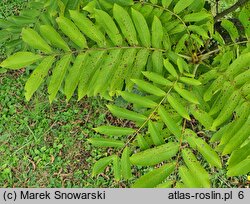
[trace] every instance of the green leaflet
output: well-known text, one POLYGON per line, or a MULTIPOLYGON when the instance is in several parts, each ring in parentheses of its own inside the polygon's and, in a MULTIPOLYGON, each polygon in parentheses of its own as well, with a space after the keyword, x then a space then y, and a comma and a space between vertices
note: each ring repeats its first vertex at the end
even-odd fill
POLYGON ((135 94, 127 92, 119 92, 117 93, 123 97, 126 101, 136 104, 140 106, 149 108, 153 108, 157 106, 157 105, 158 104, 153 101, 145 97, 137 95, 138 94, 135 94))
POLYGON ((105 157, 101 159, 98 160, 94 165, 92 171, 92 177, 99 174, 103 172, 107 166, 111 163, 114 158, 114 155, 106 157, 105 157))
POLYGON ((163 7, 168 8, 172 2, 172 0, 161 0, 162 5, 163 7))
POLYGON ((146 21, 143 15, 139 12, 134 9, 132 9, 131 12, 133 21, 135 25, 139 37, 141 42, 144 47, 150 47, 151 45, 151 41, 150 32, 146 21))
POLYGON ((198 80, 203 84, 205 84, 209 82, 211 80, 218 77, 219 74, 216 69, 213 69, 201 75, 200 76, 198 80))
POLYGON ((189 9, 195 12, 197 12, 203 9, 205 4, 205 0, 197 0, 193 1, 193 2, 189 7, 189 9))
POLYGON ((44 77, 47 76, 49 70, 54 62, 55 58, 52 56, 47 56, 49 57, 45 57, 43 60, 36 68, 32 73, 28 80, 27 81, 25 85, 25 97, 28 102, 32 96, 36 90, 37 90, 44 80, 44 77))
POLYGON ((95 17, 97 21, 104 29, 107 33, 112 42, 117 46, 121 46, 123 41, 122 37, 116 25, 110 15, 104 11, 95 9, 95 17))
POLYGON ((177 59, 177 65, 180 72, 181 73, 183 73, 184 70, 188 72, 189 72, 189 66, 188 65, 183 58, 179 57, 177 59))
POLYGON ((146 121, 147 117, 144 115, 133 111, 127 110, 128 109, 118 107, 114 105, 107 105, 108 108, 114 116, 121 118, 130 120, 142 123, 145 121, 146 121))
POLYGON ((229 169, 227 173, 228 178, 229 177, 234 176, 239 176, 248 174, 250 171, 250 159, 248 156, 248 158, 242 161, 236 165, 230 168, 229 169))
POLYGON ((83 35, 76 26, 73 22, 66 18, 61 16, 61 17, 56 18, 56 21, 59 27, 64 34, 69 37, 71 41, 75 43, 78 47, 82 48, 86 48, 88 47, 87 44, 85 37, 83 35))
POLYGON ((230 123, 226 125, 221 128, 216 132, 214 133, 210 140, 210 143, 216 142, 220 140, 223 135, 227 130, 228 129, 229 129, 232 123, 230 123))
POLYGON ((98 94, 96 93, 101 93, 107 90, 108 87, 110 82, 109 82, 112 77, 113 73, 114 75, 115 70, 120 62, 120 57, 122 56, 122 52, 119 48, 119 50, 112 50, 108 53, 108 57, 107 55, 103 55, 105 56, 105 59, 102 65, 101 66, 100 64, 101 68, 100 72, 98 76, 98 80, 96 84, 95 84, 93 88, 94 90, 94 95, 98 94))
POLYGON ((189 25, 188 28, 189 30, 199 35, 205 40, 209 38, 207 31, 200 26, 193 25, 189 25))
POLYGON ((247 144, 240 148, 233 151, 228 161, 228 167, 229 169, 238 164, 245 159, 250 155, 250 142, 247 143, 247 144))
POLYGON ((66 73, 71 61, 72 56, 70 55, 72 54, 66 54, 68 55, 64 55, 57 63, 55 68, 53 69, 51 78, 49 84, 48 88, 49 98, 50 103, 52 103, 52 102, 56 96, 56 95, 59 90, 64 79, 66 73))
POLYGON ((136 79, 132 79, 132 80, 140 89, 144 90, 144 91, 156 96, 165 96, 166 94, 167 93, 156 86, 148 82, 143 81, 145 80, 136 79))
POLYGON ((173 181, 167 181, 165 182, 164 182, 156 186, 156 188, 171 188, 173 184, 173 181))
POLYGON ((165 142, 163 138, 158 129, 156 124, 150 120, 148 122, 148 130, 152 139, 153 142, 156 146, 164 144, 165 142))
POLYGON ((169 73, 176 78, 178 78, 178 75, 175 69, 171 63, 170 63, 168 59, 165 59, 164 62, 164 66, 169 73))
POLYGON ((40 27, 40 31, 43 37, 47 39, 50 43, 58 48, 63 49, 65 51, 70 51, 70 49, 67 44, 62 38, 60 35, 52 26, 48 25, 41 25, 40 27))
POLYGON ((179 0, 175 6, 173 12, 174 10, 174 13, 178 14, 179 13, 192 4, 194 0, 179 0))
POLYGON ((167 97, 167 99, 170 104, 180 115, 188 120, 191 120, 187 111, 185 107, 177 100, 170 94, 168 94, 167 97))
POLYGON ((132 176, 131 167, 131 163, 129 158, 131 153, 130 149, 127 147, 125 147, 122 154, 121 161, 121 169, 122 177, 127 180, 131 178, 132 176))
POLYGON ((113 15, 115 19, 119 25, 120 28, 124 36, 127 40, 130 45, 136 45, 138 44, 136 31, 133 23, 132 20, 129 15, 127 11, 120 6, 116 4, 114 4, 113 11, 113 15))
POLYGON ((226 104, 227 104, 229 97, 233 94, 234 88, 231 84, 230 82, 226 82, 224 83, 219 95, 213 103, 211 108, 209 112, 209 115, 214 115, 221 111, 226 104))
POLYGON ((250 62, 250 52, 248 52, 246 53, 241 55, 235 60, 233 62, 227 69, 225 73, 228 76, 234 76, 238 73, 242 71, 242 69, 249 66, 250 62))
POLYGON ((141 150, 145 150, 150 148, 149 144, 148 143, 144 137, 140 134, 137 134, 136 138, 139 146, 141 150))
POLYGON ((218 168, 222 168, 221 161, 217 153, 202 139, 197 136, 196 133, 189 129, 185 129, 184 136, 187 141, 189 144, 193 149, 197 149, 203 156, 208 162, 209 164, 218 168))
POLYGON ((249 69, 245 71, 234 78, 235 84, 237 86, 243 85, 244 84, 249 81, 250 75, 250 69, 249 69))
POLYGON ((155 187, 168 177, 174 170, 175 166, 174 164, 170 163, 171 164, 166 164, 162 166, 157 169, 155 169, 146 174, 142 176, 137 180, 136 181, 132 186, 132 188, 151 188, 155 187))
POLYGON ((37 55, 30 52, 17 52, 3 61, 0 65, 1 67, 10 69, 14 69, 14 70, 23 68, 36 62, 42 58, 44 58, 40 55, 37 55))
POLYGON ((113 73, 113 77, 110 83, 110 94, 112 95, 118 90, 122 90, 123 84, 123 82, 127 77, 132 69, 133 64, 136 54, 137 50, 135 49, 126 49, 123 54, 122 58, 119 63, 118 67, 116 69, 115 73, 113 73))
POLYGON ((133 84, 131 80, 129 79, 139 78, 141 76, 141 72, 145 67, 146 66, 149 54, 150 53, 148 49, 144 48, 145 49, 140 49, 137 54, 135 59, 133 67, 133 71, 131 71, 128 74, 126 81, 126 88, 127 90, 131 90, 133 86, 133 84))
POLYGON ((101 47, 105 46, 106 44, 105 36, 103 34, 92 21, 91 21, 83 14, 77 11, 71 10, 70 11, 70 16, 72 20, 73 20, 76 25, 80 30, 82 32, 88 37, 94 41, 101 47))
POLYGON ((205 101, 207 101, 211 100, 211 99, 215 93, 217 93, 220 89, 224 82, 224 76, 220 75, 217 79, 213 81, 211 85, 206 89, 206 92, 205 92, 203 97, 205 101))
POLYGON ((153 67, 153 71, 157 73, 162 74, 163 70, 163 56, 161 51, 155 50, 152 55, 152 61, 153 67))
POLYGON ((192 103, 197 104, 199 104, 199 102, 196 96, 191 92, 181 88, 176 84, 175 83, 174 90, 185 99, 192 103))
POLYGON ((191 172, 186 166, 180 166, 179 169, 179 174, 182 180, 186 187, 191 188, 198 188, 202 187, 201 183, 199 183, 199 182, 191 172))
POLYGON ((200 46, 204 46, 204 44, 203 40, 201 40, 199 36, 195 34, 191 34, 191 37, 194 41, 196 45, 200 46))
POLYGON ((196 22, 211 18, 213 16, 205 10, 202 10, 202 11, 195 13, 188 14, 184 16, 183 20, 185 21, 183 22, 196 22))
POLYGON ((94 146, 99 147, 107 147, 122 148, 124 146, 124 142, 112 139, 98 138, 89 138, 91 139, 86 140, 94 146))
POLYGON ((92 84, 92 79, 95 83, 94 79, 96 75, 94 74, 98 73, 99 68, 103 62, 103 59, 106 53, 106 51, 93 50, 88 52, 88 55, 82 68, 82 72, 81 73, 79 82, 78 87, 78 101, 89 92, 93 93, 93 88, 95 88, 95 85, 92 84))
POLYGON ((234 91, 232 95, 229 98, 230 103, 225 104, 225 105, 221 111, 218 116, 214 121, 212 126, 211 129, 214 130, 220 125, 228 119, 229 119, 232 114, 234 110, 241 98, 241 93, 238 91, 234 91))
POLYGON ((203 84, 201 82, 193 78, 184 77, 180 77, 180 81, 187 84, 197 86, 203 84))
POLYGON ((201 183, 203 188, 209 188, 210 186, 209 175, 206 171, 200 164, 197 160, 196 158, 190 149, 184 148, 186 149, 182 149, 182 157, 189 170, 190 170, 193 176, 195 176, 199 183, 201 183))
POLYGON ((188 42, 189 36, 188 34, 184 34, 180 39, 177 44, 175 50, 176 53, 178 53, 182 51, 182 50, 186 48, 186 45, 185 44, 187 40, 188 42))
POLYGON ((177 126, 176 122, 172 119, 168 112, 167 112, 163 106, 160 106, 158 110, 158 113, 163 121, 166 125, 167 127, 170 131, 172 133, 179 139, 180 139, 182 135, 181 133, 181 129, 177 126))
POLYGON ((157 73, 147 71, 143 71, 142 73, 146 78, 155 83, 165 86, 172 86, 173 84, 172 82, 165 78, 161 75, 157 73))
POLYGON ((133 154, 130 158, 131 163, 135 165, 144 166, 151 166, 157 164, 161 162, 166 161, 174 156, 175 156, 178 151, 179 147, 178 143, 170 142, 166 144, 165 144, 149 149, 147 149, 138 153, 133 154))
POLYGON ((64 92, 66 96, 68 102, 74 93, 75 89, 76 89, 79 82, 80 76, 84 62, 86 59, 86 53, 82 53, 77 56, 74 62, 74 64, 69 70, 69 72, 67 76, 66 75, 65 83, 64 92))
POLYGON ((250 16, 249 12, 249 8, 245 7, 243 8, 242 8, 240 12, 238 17, 243 26, 244 26, 246 35, 249 37, 250 35, 250 24, 249 20, 250 16))
POLYGON ((162 48, 162 43, 164 34, 162 25, 160 20, 155 15, 152 23, 152 47, 157 48, 162 48))
POLYGON ((133 134, 135 131, 134 129, 130 128, 121 127, 111 126, 100 126, 96 128, 93 129, 96 131, 96 132, 107 135, 112 136, 120 136, 133 134))
POLYGON ((201 109, 196 105, 191 105, 190 107, 190 111, 191 113, 195 118, 196 119, 207 129, 210 129, 213 123, 213 119, 208 113, 201 109))
POLYGON ((22 31, 22 40, 26 43, 33 48, 38 49, 48 54, 52 52, 52 50, 51 48, 43 38, 34 30, 30 28, 23 28, 22 31))
POLYGON ((245 121, 247 121, 250 111, 250 104, 247 102, 246 102, 242 104, 239 110, 239 112, 233 121, 227 125, 231 124, 229 128, 223 133, 221 138, 220 145, 227 144, 232 137, 238 132, 240 128, 244 125, 245 121))
POLYGON ((223 19, 221 23, 221 25, 229 34, 231 38, 235 43, 237 39, 238 37, 239 39, 239 35, 238 30, 235 26, 234 23, 229 20, 225 19, 223 19))
POLYGON ((238 131, 230 140, 225 146, 222 153, 224 155, 229 154, 243 143, 250 135, 250 118, 249 116, 247 120, 238 131))
POLYGON ((114 177, 116 181, 120 181, 121 179, 121 163, 120 158, 116 155, 114 155, 113 162, 114 176, 114 177))

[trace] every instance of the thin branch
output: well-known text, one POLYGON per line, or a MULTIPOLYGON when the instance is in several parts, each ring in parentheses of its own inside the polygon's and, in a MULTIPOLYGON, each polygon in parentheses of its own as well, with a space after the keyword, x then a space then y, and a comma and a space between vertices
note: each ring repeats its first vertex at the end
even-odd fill
POLYGON ((214 17, 214 21, 217 22, 217 21, 225 16, 230 13, 234 11, 241 6, 248 2, 250 0, 239 0, 239 1, 234 4, 234 5, 229 8, 218 14, 214 17))

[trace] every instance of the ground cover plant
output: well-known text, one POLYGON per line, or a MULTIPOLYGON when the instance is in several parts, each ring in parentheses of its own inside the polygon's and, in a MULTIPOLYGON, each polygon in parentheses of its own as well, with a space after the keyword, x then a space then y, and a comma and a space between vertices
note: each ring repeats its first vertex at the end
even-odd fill
POLYGON ((93 164, 92 177, 100 174, 110 168, 117 183, 128 181, 127 186, 136 187, 217 187, 222 173, 224 182, 231 187, 230 181, 237 175, 243 186, 247 185, 246 177, 250 170, 249 144, 250 126, 250 113, 249 65, 250 61, 249 42, 250 29, 249 25, 249 2, 243 0, 235 2, 233 6, 219 13, 217 0, 215 15, 211 10, 211 2, 189 0, 115 1, 46 1, 42 1, 30 2, 29 6, 35 4, 33 13, 22 12, 20 16, 1 21, 2 33, 13 46, 9 50, 9 57, 0 64, 2 72, 29 67, 25 70, 31 73, 25 84, 25 97, 28 102, 43 83, 47 87, 48 97, 51 105, 59 94, 66 95, 66 103, 72 103, 77 96, 78 101, 86 100, 86 97, 101 97, 110 101, 106 108, 117 118, 125 119, 127 124, 109 122, 105 125, 95 126, 94 131, 99 134, 88 134, 88 141, 93 147, 102 149, 99 160, 93 164), (14 33, 13 38, 4 31, 8 27, 7 33, 14 33), (113 100, 124 101, 117 104, 113 100))

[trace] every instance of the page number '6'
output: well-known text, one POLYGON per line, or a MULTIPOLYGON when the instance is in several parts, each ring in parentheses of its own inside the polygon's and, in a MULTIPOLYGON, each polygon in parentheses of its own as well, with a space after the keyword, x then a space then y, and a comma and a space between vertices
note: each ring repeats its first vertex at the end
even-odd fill
POLYGON ((243 191, 239 191, 238 196, 239 199, 244 199, 244 192, 243 191))

